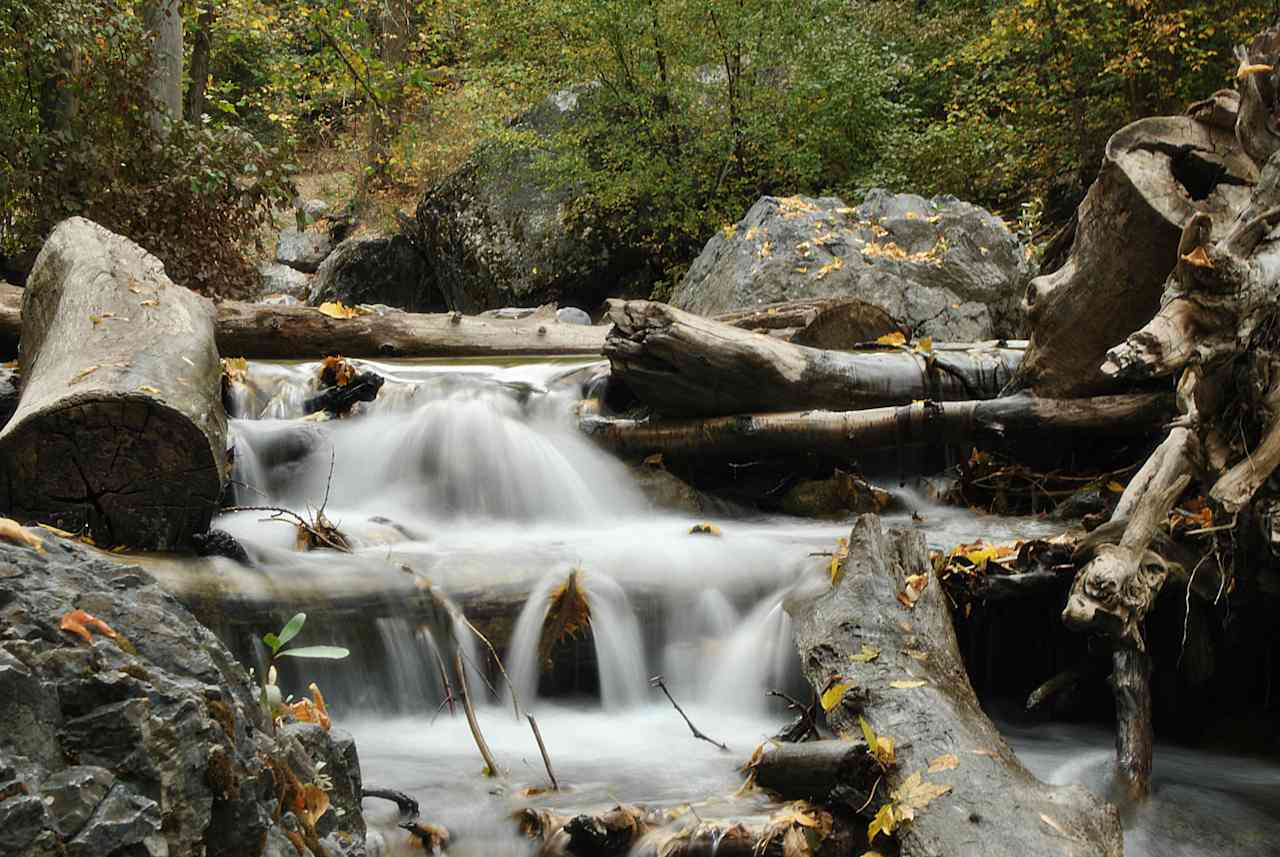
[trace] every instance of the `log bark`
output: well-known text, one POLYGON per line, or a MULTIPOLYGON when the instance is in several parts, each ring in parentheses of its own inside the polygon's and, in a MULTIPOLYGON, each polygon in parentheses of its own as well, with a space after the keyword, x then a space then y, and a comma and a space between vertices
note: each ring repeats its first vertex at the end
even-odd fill
POLYGON ((907 329, 878 306, 853 298, 826 297, 784 302, 715 316, 715 320, 757 333, 764 333, 794 344, 823 349, 846 350, 863 343, 875 342, 879 337, 896 332, 906 335, 907 329))
POLYGON ((1128 801, 1140 801, 1149 795, 1154 743, 1150 678, 1152 667, 1150 657, 1136 646, 1120 645, 1113 651, 1113 671, 1109 680, 1114 693, 1117 723, 1116 742, 1116 775, 1128 801))
POLYGON ((1219 223, 1244 206, 1258 171, 1241 150, 1232 131, 1189 117, 1157 117, 1140 120, 1118 131, 1108 142, 1101 171, 1078 210, 1076 231, 1068 259, 1062 267, 1032 280, 1025 299, 1032 339, 1013 386, 1053 397, 1080 396, 1117 389, 1118 385, 1101 371, 1107 350, 1150 319, 1159 306, 1164 283, 1175 264, 1181 229, 1197 213, 1211 214, 1219 223))
POLYGON ((337 354, 353 357, 485 357, 599 354, 605 338, 605 328, 534 320, 483 319, 451 313, 418 314, 392 310, 349 318, 332 318, 311 307, 266 306, 229 301, 219 304, 217 318, 217 343, 222 356, 256 359, 305 359, 337 354))
POLYGON ((863 740, 822 740, 802 743, 781 743, 769 746, 751 766, 756 785, 786 800, 803 800, 830 805, 842 804, 854 811, 870 806, 875 788, 883 773, 863 740))
POLYGON ((795 345, 650 301, 610 301, 608 316, 614 323, 603 346, 614 376, 643 402, 666 416, 716 416, 760 411, 773 412, 815 408, 848 411, 925 399, 950 400, 994 398, 1009 380, 1021 356, 1020 350, 994 347, 957 352, 936 350, 929 354, 905 348, 884 352, 854 354, 795 345))
POLYGON ((23 386, 17 410, 0 436, 0 507, 21 520, 46 522, 70 531, 88 530, 99 544, 173 550, 188 544, 193 534, 205 532, 222 493, 225 465, 226 421, 220 398, 221 366, 214 346, 213 305, 165 277, 161 263, 131 242, 81 218, 71 218, 56 227, 37 260, 24 295, 21 370, 23 386))
POLYGON ((862 735, 860 719, 865 719, 877 735, 895 738, 897 760, 886 772, 881 803, 915 776, 937 788, 950 787, 897 829, 901 857, 981 853, 993 857, 1092 855, 1120 857, 1123 847, 1117 811, 1081 787, 1051 787, 1037 780, 1025 769, 981 709, 961 660, 945 594, 934 578, 922 533, 882 532, 877 517, 859 517, 850 535, 850 552, 837 586, 831 588, 826 568, 813 570, 809 592, 798 590, 786 604, 795 621, 795 637, 806 677, 819 693, 829 694, 828 723, 838 735, 862 735), (910 609, 898 600, 910 575, 924 575, 928 582, 910 609), (865 645, 878 651, 876 658, 855 660, 865 645), (838 684, 846 688, 832 700, 829 695, 838 684))
POLYGON ((849 412, 816 411, 756 414, 695 419, 645 421, 589 415, 580 418, 580 428, 602 446, 624 457, 642 457, 656 452, 675 457, 707 456, 718 457, 799 455, 813 453, 844 459, 856 458, 869 450, 921 444, 964 443, 986 448, 1006 448, 1010 443, 1067 444, 1084 442, 1088 436, 1130 437, 1156 433, 1173 413, 1173 396, 1161 394, 1139 394, 1074 400, 1038 399, 1025 394, 986 401, 919 402, 908 405, 849 412))

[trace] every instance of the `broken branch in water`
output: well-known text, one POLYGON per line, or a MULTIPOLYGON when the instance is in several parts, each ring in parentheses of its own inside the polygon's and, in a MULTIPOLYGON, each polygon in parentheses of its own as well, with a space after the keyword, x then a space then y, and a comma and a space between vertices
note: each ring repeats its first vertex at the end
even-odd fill
POLYGON ((667 688, 663 676, 659 675, 650 678, 650 685, 661 689, 676 710, 686 722, 695 738, 705 741, 728 753, 729 749, 724 743, 715 740, 702 733, 693 723, 674 699, 667 688))
POLYGON ((455 658, 455 666, 462 697, 462 702, 469 726, 478 749, 486 765, 486 776, 499 776, 499 769, 481 732, 470 696, 468 683, 461 653, 456 653, 455 658))
POLYGON ((289 509, 280 507, 250 505, 252 506, 233 506, 222 508, 221 513, 245 512, 251 511, 272 513, 268 520, 284 520, 295 525, 299 532, 299 543, 312 547, 325 547, 342 552, 348 553, 352 552, 351 544, 345 535, 325 517, 321 509, 314 521, 309 521, 299 514, 289 509))
POLYGON ((552 769, 552 765, 537 723, 532 714, 527 714, 527 719, 531 727, 542 757, 551 785, 553 791, 560 791, 557 779, 552 769))

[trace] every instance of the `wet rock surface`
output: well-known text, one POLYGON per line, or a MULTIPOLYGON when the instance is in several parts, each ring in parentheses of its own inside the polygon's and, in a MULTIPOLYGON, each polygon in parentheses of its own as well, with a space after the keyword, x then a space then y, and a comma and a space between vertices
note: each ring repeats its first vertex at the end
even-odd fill
POLYGON ((873 189, 856 208, 835 197, 762 197, 737 225, 713 236, 674 292, 671 304, 707 316, 785 301, 835 296, 857 298, 876 306, 910 328, 913 334, 957 342, 1016 337, 1023 327, 1019 302, 1033 271, 1024 248, 1000 219, 980 207, 949 197, 925 198, 873 189))
POLYGON ((43 533, 44 553, 0 542, 0 753, 0 853, 24 857, 39 855, 258 855, 283 840, 291 857, 313 853, 363 855, 365 828, 359 805, 360 777, 354 742, 339 730, 291 726, 271 735, 246 672, 214 636, 142 569, 106 560, 81 546, 43 533), (331 807, 310 826, 300 813, 299 790, 310 784, 328 785, 331 807), (80 617, 92 641, 59 626, 71 610, 83 610, 105 623, 117 636, 80 617))

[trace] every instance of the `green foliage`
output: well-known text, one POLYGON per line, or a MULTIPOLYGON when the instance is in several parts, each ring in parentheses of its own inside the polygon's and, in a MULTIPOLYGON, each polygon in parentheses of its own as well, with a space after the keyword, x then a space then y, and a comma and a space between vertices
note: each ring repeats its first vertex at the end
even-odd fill
POLYGON ((0 212, 0 252, 11 255, 37 247, 54 222, 79 213, 131 238, 161 258, 174 281, 213 294, 238 294, 253 284, 253 272, 244 255, 244 239, 269 219, 272 207, 290 201, 293 191, 281 148, 265 146, 244 129, 178 122, 156 128, 145 78, 150 43, 132 4, 115 0, 0 0, 0 212))

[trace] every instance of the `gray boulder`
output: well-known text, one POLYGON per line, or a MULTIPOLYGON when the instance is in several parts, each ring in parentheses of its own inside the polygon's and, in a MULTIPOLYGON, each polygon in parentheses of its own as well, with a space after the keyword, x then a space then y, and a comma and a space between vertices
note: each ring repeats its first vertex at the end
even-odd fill
POLYGON ((555 134, 588 116, 591 87, 582 86, 557 93, 510 123, 522 133, 515 142, 482 146, 460 169, 426 192, 417 209, 415 241, 432 263, 440 290, 449 309, 470 313, 507 306, 536 306, 549 303, 595 307, 607 296, 648 296, 650 277, 643 254, 634 249, 609 245, 600 229, 572 218, 570 205, 581 189, 549 177, 536 163, 538 153, 548 150, 555 134))
POLYGON ((298 270, 277 262, 261 263, 258 268, 261 283, 259 294, 263 296, 287 295, 304 301, 309 292, 312 277, 298 270))
POLYGON ((344 240, 320 266, 310 288, 308 303, 315 305, 338 300, 349 307, 364 304, 381 304, 414 312, 442 309, 427 260, 404 235, 389 238, 355 238, 344 240))
POLYGON ((874 190, 855 208, 834 197, 762 197, 736 226, 711 238, 671 297, 673 306, 710 316, 790 300, 834 296, 855 297, 879 307, 918 335, 953 341, 1017 337, 1022 331, 1020 300, 1033 271, 1025 249, 999 218, 981 208, 951 197, 924 197, 874 190))
POLYGON ((44 553, 0 541, 0 736, 0 853, 14 857, 61 854, 79 857, 203 854, 224 857, 260 853, 264 840, 302 822, 278 805, 280 771, 300 785, 322 783, 318 760, 332 786, 332 808, 314 824, 312 843, 329 842, 351 857, 363 856, 365 827, 359 808, 359 763, 350 737, 314 727, 303 741, 287 730, 271 735, 246 672, 215 637, 142 569, 94 556, 81 546, 36 530, 43 540, 44 553), (76 608, 95 615, 119 635, 113 639, 89 622, 92 643, 59 627, 64 616, 76 608))
POLYGON ((300 231, 295 228, 288 228, 281 232, 278 241, 276 253, 276 261, 282 264, 306 273, 314 273, 333 250, 333 244, 328 232, 314 230, 300 231))

